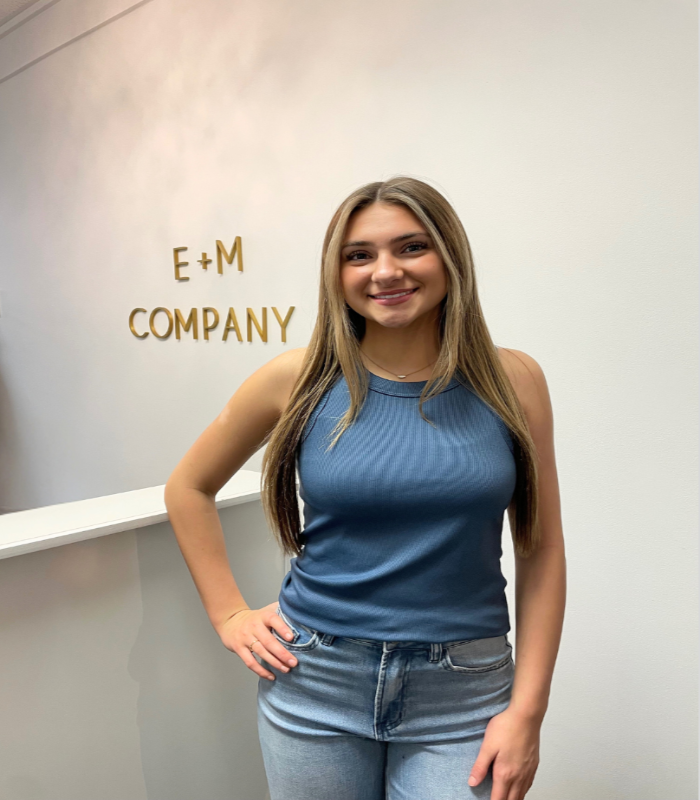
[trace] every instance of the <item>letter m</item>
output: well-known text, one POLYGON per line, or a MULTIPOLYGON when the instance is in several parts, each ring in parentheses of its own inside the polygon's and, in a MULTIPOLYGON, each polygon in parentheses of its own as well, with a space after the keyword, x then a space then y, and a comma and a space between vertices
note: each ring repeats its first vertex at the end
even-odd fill
POLYGON ((223 257, 228 264, 232 264, 234 257, 237 257, 238 271, 243 271, 243 261, 241 236, 236 236, 231 252, 229 253, 221 240, 216 240, 217 252, 217 269, 219 274, 223 274, 223 257))
POLYGON ((176 337, 179 341, 181 338, 181 329, 185 329, 183 330, 188 333, 191 327, 193 330, 193 338, 198 340, 198 331, 197 308, 192 308, 186 320, 182 316, 180 309, 175 308, 175 325, 176 337))

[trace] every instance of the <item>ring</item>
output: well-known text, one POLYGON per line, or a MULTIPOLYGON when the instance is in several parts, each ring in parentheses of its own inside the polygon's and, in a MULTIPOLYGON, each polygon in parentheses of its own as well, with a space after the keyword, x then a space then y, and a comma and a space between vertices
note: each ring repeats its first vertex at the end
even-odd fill
POLYGON ((253 645, 260 640, 257 639, 253 639, 255 640, 249 645, 248 646, 251 652, 253 652, 253 645))

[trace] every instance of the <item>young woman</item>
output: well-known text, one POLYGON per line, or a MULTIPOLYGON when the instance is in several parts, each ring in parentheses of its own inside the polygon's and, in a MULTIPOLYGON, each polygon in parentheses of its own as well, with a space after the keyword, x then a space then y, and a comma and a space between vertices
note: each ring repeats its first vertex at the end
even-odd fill
POLYGON ((272 800, 417 800, 478 798, 523 800, 539 764, 539 737, 560 639, 565 603, 565 561, 550 400, 542 368, 524 352, 494 347, 482 314, 469 243, 455 211, 441 194, 422 181, 400 177, 360 187, 338 207, 324 240, 318 316, 309 345, 274 358, 248 378, 181 461, 166 484, 165 499, 173 528, 206 610, 223 643, 258 675, 258 732, 272 800), (293 557, 277 601, 257 610, 248 607, 231 574, 214 500, 216 493, 264 443, 262 506, 284 552, 293 557), (508 509, 516 566, 516 665, 511 654, 509 614, 500 564, 502 523, 508 509), (296 473, 305 517, 302 531, 297 500, 296 473))

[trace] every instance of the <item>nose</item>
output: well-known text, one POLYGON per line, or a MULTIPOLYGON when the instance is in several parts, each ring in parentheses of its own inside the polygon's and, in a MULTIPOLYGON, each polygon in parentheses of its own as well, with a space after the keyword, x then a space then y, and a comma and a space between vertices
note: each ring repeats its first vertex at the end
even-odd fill
POLYGON ((378 283, 386 282, 402 276, 402 271, 399 263, 394 257, 391 251, 380 250, 377 255, 372 276, 373 280, 378 283))

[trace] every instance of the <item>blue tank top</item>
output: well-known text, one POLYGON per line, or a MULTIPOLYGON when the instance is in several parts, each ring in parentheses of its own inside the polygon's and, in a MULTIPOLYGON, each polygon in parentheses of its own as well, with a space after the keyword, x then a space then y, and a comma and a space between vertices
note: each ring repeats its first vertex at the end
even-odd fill
POLYGON ((417 402, 426 381, 397 382, 370 373, 367 397, 358 417, 327 454, 330 432, 349 405, 349 389, 341 375, 315 408, 303 434, 297 460, 306 542, 300 555, 292 559, 278 598, 281 610, 308 627, 335 635, 384 641, 441 642, 499 636, 510 630, 504 578, 500 564, 504 514, 514 494, 516 475, 513 440, 505 423, 477 396, 461 373, 422 407, 435 428, 421 418, 417 402))

